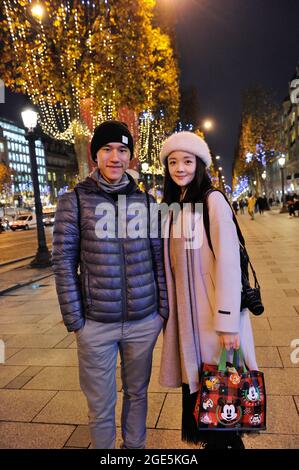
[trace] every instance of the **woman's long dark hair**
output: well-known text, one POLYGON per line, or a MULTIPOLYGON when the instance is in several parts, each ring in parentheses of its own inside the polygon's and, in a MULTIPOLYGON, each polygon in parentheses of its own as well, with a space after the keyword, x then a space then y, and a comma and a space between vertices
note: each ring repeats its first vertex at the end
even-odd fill
POLYGON ((187 187, 187 190, 182 201, 180 201, 181 193, 181 187, 174 182, 170 175, 168 167, 168 158, 166 159, 165 166, 164 186, 163 197, 163 201, 169 205, 174 202, 189 203, 202 202, 206 191, 212 188, 212 184, 204 163, 200 158, 196 157, 196 168, 194 177, 187 187))

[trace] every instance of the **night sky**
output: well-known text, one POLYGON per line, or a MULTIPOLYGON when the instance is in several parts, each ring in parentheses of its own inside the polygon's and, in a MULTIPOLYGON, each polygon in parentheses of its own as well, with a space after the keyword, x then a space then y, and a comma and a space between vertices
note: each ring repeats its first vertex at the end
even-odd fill
POLYGON ((195 85, 199 95, 199 122, 208 116, 215 121, 215 128, 206 135, 207 140, 214 152, 222 156, 222 161, 226 177, 230 177, 234 151, 236 145, 241 113, 241 95, 244 88, 260 84, 273 90, 279 103, 288 95, 288 82, 293 78, 299 59, 299 0, 158 0, 164 5, 168 4, 174 11, 176 18, 177 43, 181 73, 181 84, 183 89, 195 85))
MULTIPOLYGON (((288 95, 288 83, 292 78, 299 60, 299 0, 157 0, 161 7, 170 18, 176 18, 176 37, 181 73, 181 88, 197 87, 199 99, 198 122, 208 117, 214 120, 216 126, 207 135, 207 140, 213 151, 221 156, 225 174, 229 180, 231 173, 231 168, 241 115, 241 98, 242 90, 249 86, 261 84, 275 91, 277 100, 281 101, 288 95)), ((13 119, 19 119, 20 110, 26 102, 26 97, 16 98, 9 91, 6 95, 6 105, 0 104, 0 115, 13 119)))

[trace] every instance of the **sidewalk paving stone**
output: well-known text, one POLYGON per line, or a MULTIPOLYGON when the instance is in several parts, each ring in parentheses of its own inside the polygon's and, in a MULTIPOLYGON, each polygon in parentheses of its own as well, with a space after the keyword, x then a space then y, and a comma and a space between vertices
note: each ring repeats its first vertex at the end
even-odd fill
POLYGON ((36 348, 34 349, 24 349, 19 352, 9 359, 8 358, 7 365, 24 365, 45 366, 49 365, 56 366, 73 366, 77 365, 77 354, 76 350, 68 349, 40 349, 36 348))
POLYGON ((25 422, 32 421, 34 418, 54 396, 57 392, 47 391, 17 390, 10 390, 2 389, 0 392, 0 412, 1 420, 8 421, 21 421, 25 422))
POLYGON ((283 366, 279 353, 278 349, 275 347, 271 347, 257 346, 256 349, 256 353, 257 363, 259 367, 281 367, 283 366))
POLYGON ((286 396, 270 395, 267 399, 267 433, 284 434, 290 434, 299 435, 299 417, 296 408, 295 404, 291 396, 286 396))
POLYGON ((28 423, 0 422, 0 449, 58 449, 62 448, 74 430, 74 426, 42 424, 28 423))
MULTIPOLYGON (((294 348, 288 347, 278 347, 279 353, 282 359, 283 365, 286 368, 299 368, 299 334, 298 337, 297 344, 298 352, 294 352, 294 348), (297 363, 292 362, 291 357, 291 353, 293 358, 294 355, 297 362, 297 363)), ((299 389, 299 382, 298 384, 298 391, 299 389)))
POLYGON ((55 348, 59 349, 62 348, 68 348, 74 341, 74 334, 67 334, 64 339, 55 345, 55 348))
MULTIPOLYGON (((81 391, 60 391, 57 393, 52 391, 54 398, 36 415, 32 422, 37 422, 61 424, 88 424, 88 411, 86 399, 81 391)), ((27 393, 37 393, 36 391, 26 390, 27 393)), ((42 394, 47 392, 38 392, 42 394)))
POLYGON ((269 319, 269 322, 272 330, 289 330, 293 332, 294 337, 299 337, 299 317, 289 317, 285 315, 284 314, 283 318, 274 317, 269 319))
POLYGON ((9 348, 5 347, 5 359, 6 361, 11 357, 13 356, 20 351, 21 351, 21 348, 9 348))
POLYGON ((254 333, 255 345, 258 346, 279 346, 277 347, 283 346, 290 347, 291 342, 296 336, 292 330, 265 330, 259 329, 261 330, 255 330, 254 333))
POLYGON ((265 374, 265 379, 266 393, 269 395, 279 395, 284 398, 290 396, 298 394, 299 374, 299 368, 264 368, 260 368, 265 374))
MULTIPOLYGON (((29 381, 28 381, 24 387, 24 389, 49 390, 80 391, 78 367, 62 367, 45 367, 29 381)), ((120 371, 118 367, 116 373, 117 390, 120 391, 121 387, 120 371)))
POLYGON ((245 447, 249 449, 299 449, 299 435, 285 434, 261 434, 256 436, 250 436, 246 435, 244 438, 245 447))
POLYGON ((24 376, 21 376, 17 377, 6 385, 5 388, 8 389, 22 389, 26 383, 30 380, 30 377, 24 376))
POLYGON ((50 335, 46 334, 38 335, 22 334, 13 336, 12 338, 5 342, 6 347, 13 348, 40 348, 38 349, 44 348, 46 349, 54 347, 59 343, 66 337, 66 333, 58 335, 50 335))
POLYGON ((76 366, 70 367, 62 367, 45 367, 27 383, 23 388, 27 390, 31 389, 42 390, 59 390, 70 391, 75 390, 80 391, 80 386, 79 382, 78 369, 76 366))
POLYGON ((298 314, 293 304, 281 305, 284 303, 283 302, 272 305, 268 302, 266 303, 262 298, 265 309, 263 315, 265 318, 278 317, 282 320, 285 316, 289 317, 293 317, 298 318, 298 314))
POLYGON ((5 324, 1 326, 1 334, 14 334, 12 335, 21 334, 19 335, 26 334, 42 334, 46 332, 49 328, 48 326, 33 324, 35 325, 29 324, 24 325, 19 323, 13 324, 5 324))
POLYGON ((19 375, 24 376, 31 378, 38 374, 43 368, 44 367, 36 366, 29 366, 19 375))
POLYGON ((44 333, 51 335, 62 334, 64 333, 66 336, 67 332, 67 331, 64 324, 63 323, 61 319, 57 324, 53 326, 51 325, 47 325, 43 326, 45 329, 44 333))
POLYGON ((181 441, 181 430, 172 430, 166 429, 162 430, 158 429, 149 429, 147 433, 147 448, 152 449, 195 449, 199 449, 199 445, 195 445, 181 441))
MULTIPOLYGON (((26 368, 26 366, 15 366, 1 365, 0 368, 0 388, 3 388, 9 383, 21 374, 26 368)), ((1 420, 1 415, 0 418, 1 420)))
POLYGON ((45 319, 45 315, 40 314, 36 315, 29 315, 25 316, 20 314, 18 315, 14 315, 14 316, 6 314, 5 316, 3 315, 0 316, 0 328, 2 328, 2 325, 9 324, 13 324, 11 323, 17 322, 20 324, 34 324, 40 322, 44 317, 45 319))
MULTIPOLYGON (((270 325, 267 317, 256 317, 255 317, 253 322, 252 320, 252 327, 254 332, 260 330, 271 330, 270 325)), ((252 319, 252 316, 251 317, 252 319)))
MULTIPOLYGON (((167 393, 165 402, 156 427, 158 428, 171 429, 176 429, 181 430, 181 419, 182 401, 182 397, 181 393, 173 393, 168 395, 167 393)), ((179 389, 176 390, 179 391, 179 389)))
POLYGON ((78 425, 73 433, 68 440, 65 445, 65 447, 86 448, 90 447, 90 438, 89 427, 86 425, 78 425))

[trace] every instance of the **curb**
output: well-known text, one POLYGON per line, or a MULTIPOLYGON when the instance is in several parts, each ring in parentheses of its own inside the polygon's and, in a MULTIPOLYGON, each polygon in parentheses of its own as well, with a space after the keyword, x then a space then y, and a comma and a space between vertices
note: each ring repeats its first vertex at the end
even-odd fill
POLYGON ((32 255, 28 256, 21 258, 8 261, 0 264, 0 268, 4 267, 8 265, 23 261, 31 258, 34 258, 35 255, 32 255))
POLYGON ((43 279, 50 277, 54 275, 55 274, 51 273, 46 275, 45 275, 25 282, 16 284, 9 287, 0 291, 0 296, 1 296, 9 292, 26 286, 34 283, 43 279))
MULTIPOLYGON (((0 268, 4 267, 8 265, 16 263, 33 258, 35 257, 35 254, 33 254, 24 257, 12 260, 7 261, 3 263, 0 263, 0 268)), ((52 251, 52 243, 50 243, 48 247, 50 251, 51 249, 52 251)))

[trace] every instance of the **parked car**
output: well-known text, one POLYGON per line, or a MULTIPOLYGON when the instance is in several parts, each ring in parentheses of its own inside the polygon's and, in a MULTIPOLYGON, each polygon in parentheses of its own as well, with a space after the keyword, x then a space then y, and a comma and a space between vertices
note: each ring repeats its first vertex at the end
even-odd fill
POLYGON ((55 217, 55 212, 56 212, 55 208, 53 209, 43 209, 43 224, 46 226, 50 226, 54 225, 55 217))
POLYGON ((13 232, 14 231, 18 229, 28 230, 31 228, 36 228, 37 224, 36 219, 36 215, 34 214, 26 214, 24 215, 19 215, 14 221, 10 222, 10 228, 13 232))

